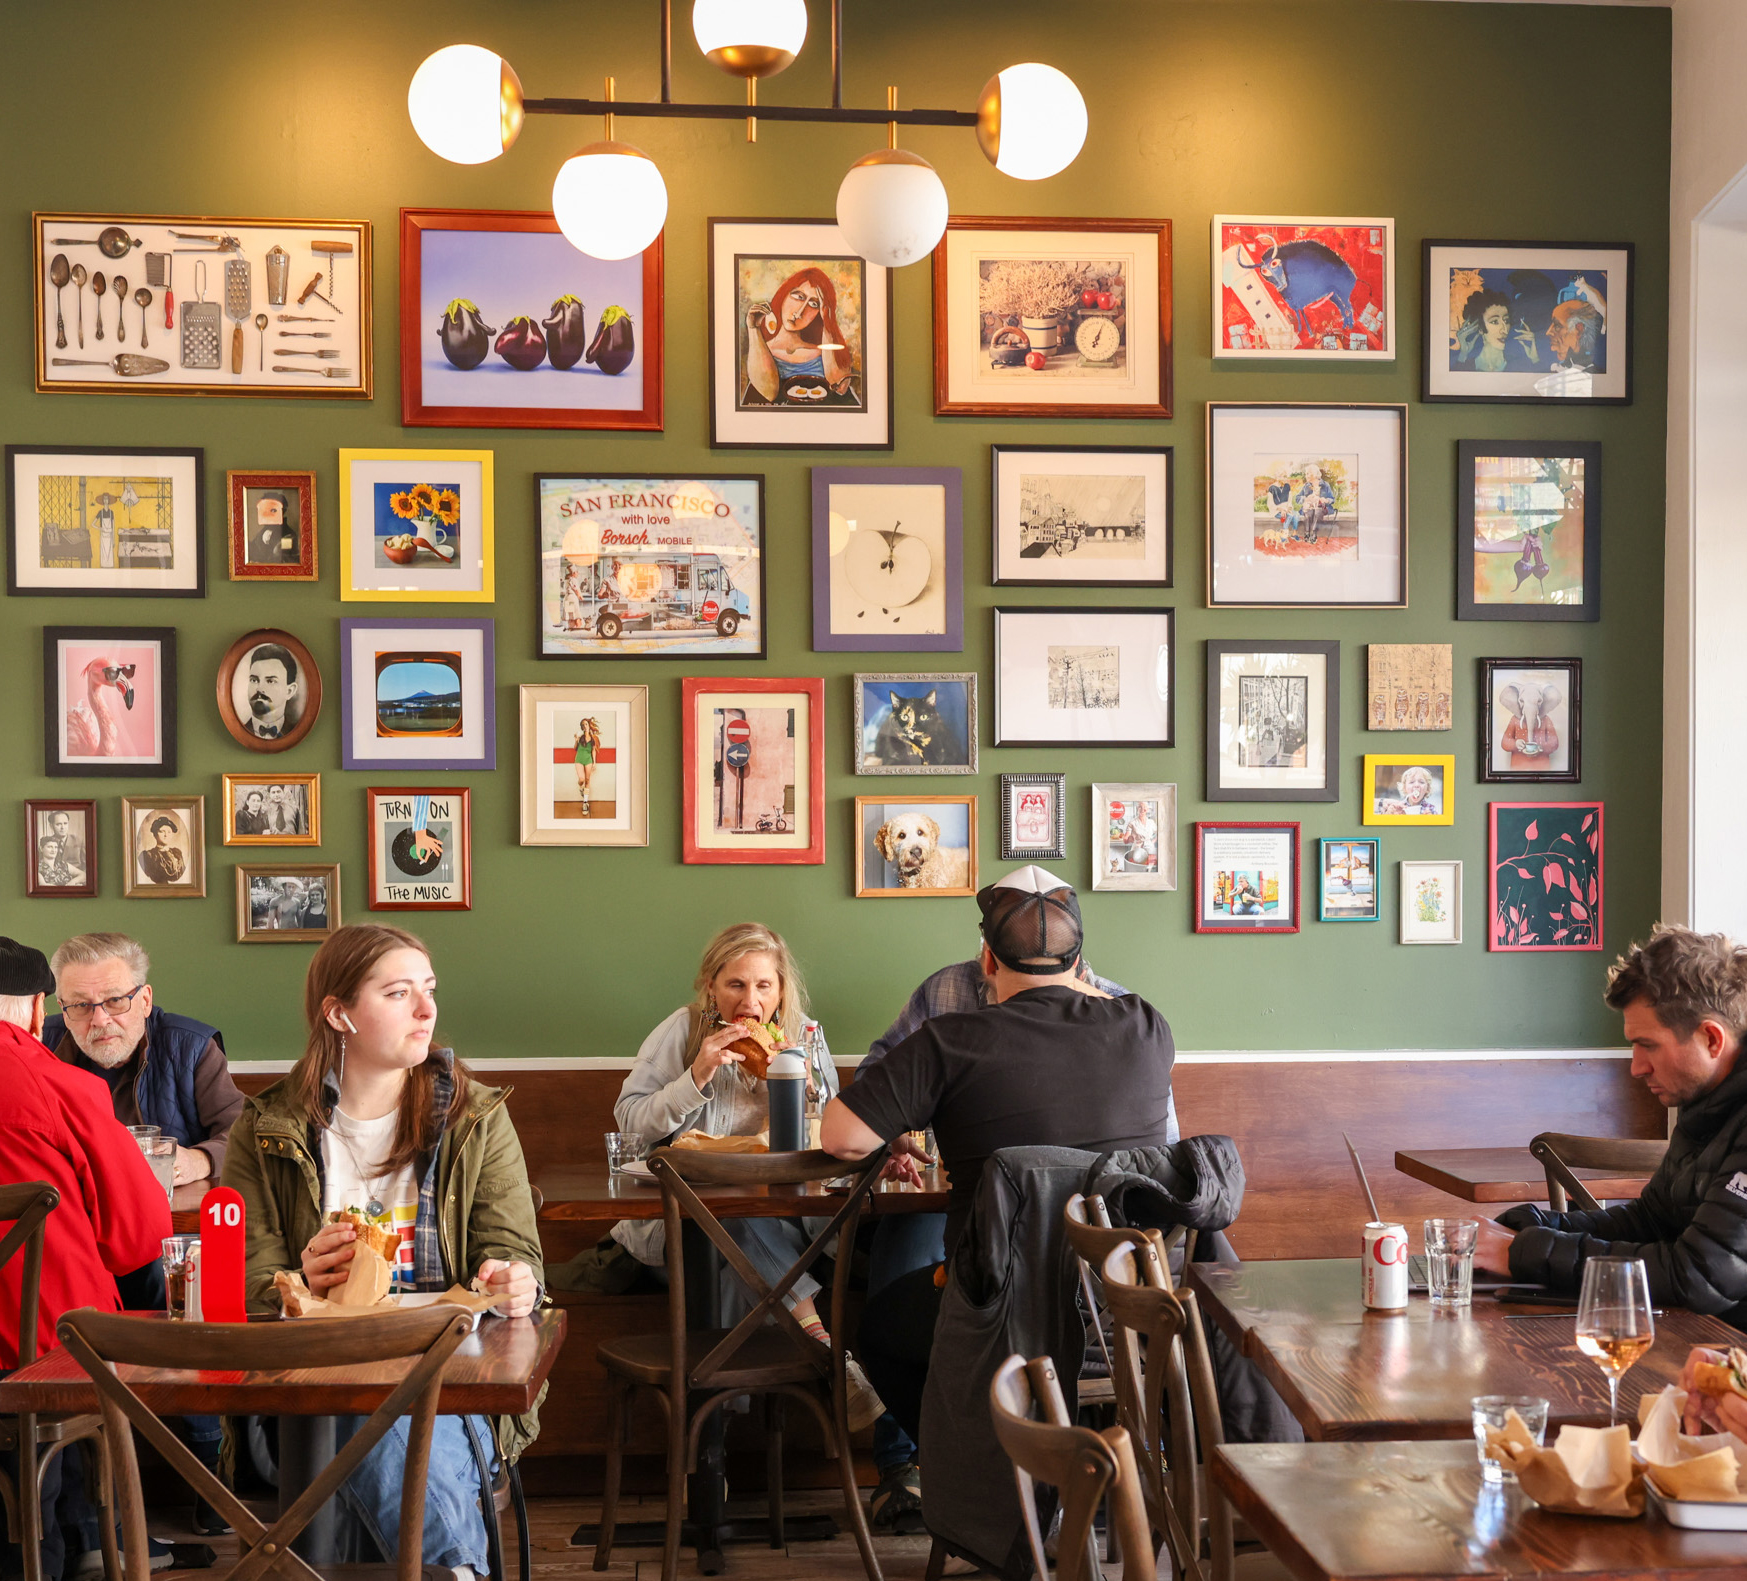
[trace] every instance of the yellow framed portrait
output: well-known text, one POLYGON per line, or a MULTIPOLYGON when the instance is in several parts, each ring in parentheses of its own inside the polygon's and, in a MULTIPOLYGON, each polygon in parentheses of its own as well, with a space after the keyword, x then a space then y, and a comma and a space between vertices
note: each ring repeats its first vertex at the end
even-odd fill
POLYGON ((341 599, 348 601, 440 603, 494 601, 494 452, 487 450, 340 449, 341 599))
POLYGON ((1367 754, 1364 758, 1363 791, 1363 824, 1409 827, 1452 825, 1454 821, 1455 756, 1434 754, 1367 754))

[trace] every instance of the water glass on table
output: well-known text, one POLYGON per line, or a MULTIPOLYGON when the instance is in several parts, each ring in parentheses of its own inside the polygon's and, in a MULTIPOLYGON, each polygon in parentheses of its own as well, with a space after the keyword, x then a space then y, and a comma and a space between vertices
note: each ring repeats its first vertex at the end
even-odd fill
POLYGON ((190 1258, 193 1248, 199 1245, 199 1234, 177 1234, 163 1239, 161 1243, 161 1259, 165 1276, 167 1315, 172 1320, 183 1320, 186 1315, 187 1284, 190 1272, 190 1258))
POLYGON ((610 1173, 622 1173, 629 1164, 642 1160, 648 1150, 648 1142, 637 1133, 613 1132, 603 1134, 610 1173))
POLYGON ((162 1136, 157 1126, 139 1126, 128 1128, 164 1190, 168 1201, 173 1197, 175 1164, 177 1145, 174 1139, 162 1136))
POLYGON ((1503 1431, 1510 1413, 1514 1411, 1537 1447, 1543 1446, 1549 1411, 1549 1401, 1540 1398, 1491 1395, 1471 1399, 1472 1428, 1477 1444, 1484 1483, 1516 1482, 1516 1475, 1487 1454, 1487 1430, 1503 1431))
POLYGON ((1436 1218, 1423 1221, 1429 1300, 1433 1306, 1471 1307, 1474 1257, 1479 1225, 1477 1220, 1436 1218))

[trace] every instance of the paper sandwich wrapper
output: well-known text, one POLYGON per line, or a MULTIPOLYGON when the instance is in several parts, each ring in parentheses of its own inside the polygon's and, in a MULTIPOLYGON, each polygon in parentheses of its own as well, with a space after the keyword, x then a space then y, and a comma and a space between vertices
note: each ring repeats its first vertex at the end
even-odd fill
MULTIPOLYGON (((329 1299, 313 1295, 299 1272, 281 1270, 275 1277, 275 1287, 280 1293, 284 1315, 288 1318, 339 1317, 395 1310, 402 1302, 389 1291, 392 1275, 384 1258, 360 1245, 347 1281, 329 1299)), ((505 1298, 456 1284, 435 1299, 477 1314, 493 1309, 505 1298)))
POLYGON ((734 1135, 718 1137, 705 1132, 693 1130, 676 1137, 669 1145, 674 1148, 725 1153, 769 1153, 768 1132, 762 1132, 755 1135, 734 1135))
POLYGON ((1686 1393, 1670 1385, 1654 1396, 1644 1396, 1639 1405, 1641 1428, 1637 1451, 1658 1491, 1670 1499, 1706 1502, 1747 1502, 1747 1445, 1728 1432, 1689 1437, 1681 1430, 1686 1393))

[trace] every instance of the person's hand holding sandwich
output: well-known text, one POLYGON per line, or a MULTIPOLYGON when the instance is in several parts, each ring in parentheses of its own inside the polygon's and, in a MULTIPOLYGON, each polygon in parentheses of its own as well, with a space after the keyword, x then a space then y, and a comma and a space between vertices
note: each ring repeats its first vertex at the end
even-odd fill
POLYGON ((1677 1384, 1687 1392, 1683 1426, 1686 1433, 1695 1436, 1707 1430, 1729 1432, 1747 1440, 1747 1351, 1736 1349, 1725 1351, 1699 1346, 1692 1349, 1677 1384))

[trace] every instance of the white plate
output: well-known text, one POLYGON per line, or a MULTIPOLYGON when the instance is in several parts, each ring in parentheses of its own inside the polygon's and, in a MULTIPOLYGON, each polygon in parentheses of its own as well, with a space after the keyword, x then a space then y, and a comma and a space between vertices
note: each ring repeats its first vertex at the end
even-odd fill
POLYGON ((1747 1531, 1747 1502, 1688 1501, 1674 1500, 1661 1495, 1652 1481, 1645 1478, 1646 1497, 1671 1524, 1685 1529, 1747 1531))
POLYGON ((647 1163, 640 1159, 620 1166, 617 1172, 645 1185, 655 1185, 657 1181, 647 1163))

